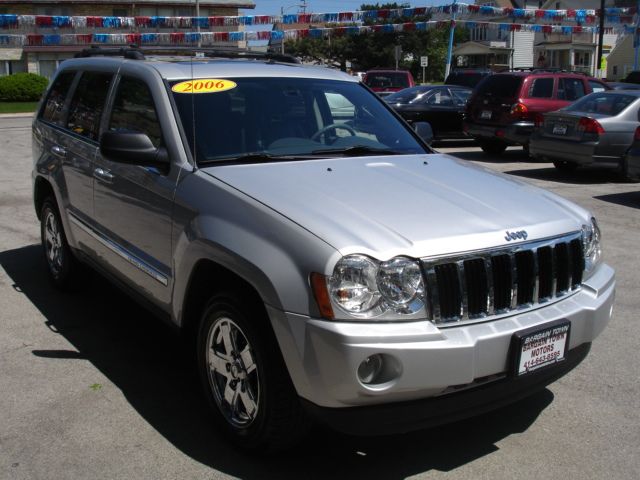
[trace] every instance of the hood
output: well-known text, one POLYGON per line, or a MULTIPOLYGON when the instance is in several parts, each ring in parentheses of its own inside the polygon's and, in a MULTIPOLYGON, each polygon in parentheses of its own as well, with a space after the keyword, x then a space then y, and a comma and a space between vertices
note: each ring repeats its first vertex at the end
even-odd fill
POLYGON ((506 240, 507 232, 527 232, 527 240, 541 239, 577 231, 589 219, 588 212, 555 195, 510 177, 440 154, 342 158, 262 164, 214 166, 206 167, 204 171, 280 213, 327 242, 343 254, 362 253, 384 260, 400 254, 416 258, 489 248, 522 241, 506 240))

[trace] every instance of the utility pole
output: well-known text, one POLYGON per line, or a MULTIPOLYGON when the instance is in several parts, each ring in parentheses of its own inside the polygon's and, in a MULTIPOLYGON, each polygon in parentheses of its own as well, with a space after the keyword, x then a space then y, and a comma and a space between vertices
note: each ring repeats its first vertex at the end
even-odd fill
POLYGON ((600 10, 599 27, 598 49, 597 58, 596 71, 599 72, 598 78, 604 78, 601 70, 603 49, 604 24, 605 16, 605 0, 601 0, 600 10))
POLYGON ((638 0, 637 5, 637 10, 636 14, 637 16, 637 20, 635 29, 634 34, 634 38, 633 42, 635 48, 634 63, 633 71, 637 71, 639 67, 640 40, 640 0, 638 0))
POLYGON ((456 12, 457 8, 456 6, 457 0, 453 0, 453 2, 451 6, 452 16, 450 30, 448 49, 447 57, 447 61, 445 69, 445 80, 449 76, 451 68, 452 58, 452 53, 454 37, 455 26, 456 12))
POLYGON ((196 0, 195 5, 196 10, 195 14, 198 18, 197 22, 198 22, 197 27, 198 41, 196 46, 201 47, 202 44, 200 32, 200 19, 199 21, 200 13, 200 0, 196 0))

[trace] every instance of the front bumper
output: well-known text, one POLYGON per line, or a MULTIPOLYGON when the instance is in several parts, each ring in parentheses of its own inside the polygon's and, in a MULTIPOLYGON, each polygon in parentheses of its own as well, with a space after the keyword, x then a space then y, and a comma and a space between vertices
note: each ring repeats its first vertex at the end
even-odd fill
MULTIPOLYGON (((593 341, 603 331, 611 316, 615 287, 614 271, 603 263, 575 294, 521 313, 481 323, 439 328, 429 321, 398 323, 332 322, 269 309, 273 326, 294 384, 300 397, 316 406, 339 410, 383 404, 399 404, 399 412, 407 402, 437 397, 467 388, 469 392, 481 388, 489 388, 508 376, 510 364, 510 344, 514 333, 527 328, 541 326, 558 318, 571 321, 570 350, 593 341), (399 375, 382 385, 366 386, 358 380, 357 370, 362 361, 373 354, 382 354, 392 357, 400 367, 399 375)), ((323 416, 329 418, 341 418, 341 414, 323 416)))
POLYGON ((516 145, 525 145, 529 143, 530 137, 534 130, 534 126, 533 122, 527 122, 524 121, 511 124, 503 125, 488 125, 466 122, 464 127, 467 134, 478 139, 493 139, 505 141, 506 143, 516 145))

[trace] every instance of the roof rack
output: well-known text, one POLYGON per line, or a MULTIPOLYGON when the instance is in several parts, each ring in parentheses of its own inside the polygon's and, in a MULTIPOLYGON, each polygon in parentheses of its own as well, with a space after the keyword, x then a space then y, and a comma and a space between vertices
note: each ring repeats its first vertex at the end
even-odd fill
POLYGON ((289 55, 271 52, 259 52, 234 48, 235 49, 190 47, 178 47, 174 46, 164 47, 159 46, 147 47, 140 47, 133 44, 126 47, 112 48, 106 48, 96 45, 84 49, 75 55, 76 58, 83 58, 97 56, 119 56, 133 60, 145 60, 147 56, 187 56, 209 58, 226 58, 245 59, 266 60, 274 62, 297 64, 301 63, 299 59, 293 56, 289 55))

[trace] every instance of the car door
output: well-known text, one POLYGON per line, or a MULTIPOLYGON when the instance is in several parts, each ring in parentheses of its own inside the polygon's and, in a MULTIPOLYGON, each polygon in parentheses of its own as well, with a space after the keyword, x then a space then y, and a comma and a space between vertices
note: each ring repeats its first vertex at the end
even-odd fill
POLYGON ((430 123, 434 132, 434 137, 440 137, 454 130, 455 118, 455 112, 454 103, 449 91, 445 86, 441 88, 437 88, 425 96, 423 100, 422 105, 420 120, 425 121, 430 123))
MULTIPOLYGON (((95 216, 100 234, 103 238, 102 259, 105 266, 128 283, 134 285, 153 301, 165 307, 168 303, 171 274, 171 236, 173 199, 180 169, 172 165, 166 172, 154 167, 147 167, 119 162, 116 157, 108 159, 98 152, 94 177, 94 202, 95 216)), ((171 110, 158 110, 158 88, 165 88, 159 79, 150 78, 150 72, 128 73, 125 65, 114 87, 110 110, 106 116, 105 131, 123 131, 144 133, 149 137, 156 148, 166 146, 162 123, 167 123, 172 116, 171 110), (155 98, 149 85, 149 81, 157 81, 155 98)))
POLYGON ((94 251, 97 245, 95 238, 90 233, 94 227, 93 216, 93 176, 95 157, 98 150, 98 137, 101 120, 109 90, 114 76, 110 71, 82 71, 74 81, 70 102, 63 107, 52 105, 45 105, 44 117, 50 115, 52 131, 50 132, 48 148, 51 155, 57 158, 61 167, 59 177, 56 183, 59 187, 61 208, 66 214, 71 235, 71 244, 86 251, 94 251), (47 113, 49 106, 52 110, 47 113))

